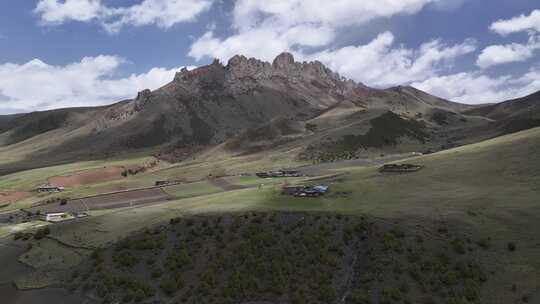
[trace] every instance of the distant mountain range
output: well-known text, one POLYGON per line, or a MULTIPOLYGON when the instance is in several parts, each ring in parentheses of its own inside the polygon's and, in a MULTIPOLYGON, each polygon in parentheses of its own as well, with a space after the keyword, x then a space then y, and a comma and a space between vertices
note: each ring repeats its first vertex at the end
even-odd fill
POLYGON ((141 150, 175 157, 174 150, 183 149, 199 151, 215 146, 233 155, 259 152, 290 144, 300 160, 324 161, 340 158, 360 157, 364 154, 409 151, 430 152, 510 133, 540 125, 540 92, 526 97, 497 104, 472 106, 457 103, 433 96, 412 87, 397 87, 386 89, 375 89, 342 77, 319 62, 296 62, 290 53, 282 53, 271 63, 236 55, 225 66, 218 61, 189 71, 184 69, 176 74, 173 81, 154 91, 146 90, 139 92, 136 98, 101 107, 72 108, 22 114, 0 116, 0 155, 6 156, 0 163, 0 174, 79 159, 93 159, 141 150))

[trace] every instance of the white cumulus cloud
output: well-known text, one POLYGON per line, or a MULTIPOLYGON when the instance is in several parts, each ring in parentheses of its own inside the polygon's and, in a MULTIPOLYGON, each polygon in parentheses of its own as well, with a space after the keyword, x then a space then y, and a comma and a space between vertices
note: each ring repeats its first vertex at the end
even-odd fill
POLYGON ((360 1, 354 0, 338 0, 330 1, 308 0, 278 0, 272 1, 250 0, 239 0, 235 3, 234 14, 234 23, 237 28, 244 30, 258 26, 261 19, 272 20, 276 23, 283 24, 320 23, 337 27, 363 23, 370 20, 381 17, 389 17, 398 14, 409 14, 416 13, 429 3, 450 1, 448 0, 364 0, 360 1))
POLYGON ((103 8, 99 0, 67 0, 63 2, 56 0, 40 0, 35 8, 35 12, 41 15, 41 19, 43 22, 56 24, 65 22, 66 20, 85 21, 89 21, 97 17, 103 12, 103 8))
POLYGON ((476 42, 472 40, 467 40, 462 43, 454 45, 446 45, 439 40, 435 40, 423 44, 417 49, 409 49, 402 46, 394 46, 394 35, 389 32, 385 32, 366 45, 345 47, 335 50, 329 50, 309 55, 308 59, 319 60, 342 75, 369 85, 382 87, 408 83, 415 81, 420 81, 436 75, 441 71, 450 66, 457 57, 473 52, 476 48, 476 42))
POLYGON ((234 6, 232 18, 233 35, 218 38, 213 31, 208 31, 192 44, 189 55, 198 60, 208 57, 217 58, 224 62, 234 55, 239 54, 270 61, 283 51, 292 52, 298 60, 319 60, 343 76, 375 86, 388 86, 425 80, 450 67, 457 57, 473 52, 476 48, 476 41, 469 39, 454 45, 449 45, 438 39, 422 44, 418 49, 404 47, 396 44, 394 35, 389 32, 382 33, 366 45, 351 45, 339 48, 330 48, 337 36, 344 31, 349 31, 373 19, 390 17, 400 14, 414 14, 430 4, 436 4, 435 8, 442 9, 456 8, 465 2, 458 0, 338 0, 330 1, 304 0, 274 1, 238 0, 234 6))
POLYGON ((205 57, 214 57, 225 61, 232 56, 239 53, 247 56, 270 60, 284 50, 300 50, 304 48, 325 46, 332 42, 340 30, 344 30, 347 27, 356 26, 377 18, 389 17, 399 14, 411 14, 419 11, 428 4, 454 0, 339 0, 329 1, 307 0, 280 0, 272 1, 250 0, 238 0, 234 6, 232 19, 234 34, 223 39, 216 37, 210 30, 194 42, 189 54, 198 60, 205 57))
POLYGON ((535 10, 529 15, 522 15, 506 20, 500 20, 491 24, 490 29, 494 32, 504 36, 512 33, 523 32, 527 32, 530 40, 526 43, 513 43, 502 45, 491 45, 486 47, 477 58, 476 65, 483 69, 502 64, 516 62, 522 62, 534 57, 537 50, 540 49, 540 20, 540 10, 535 10))
POLYGON ((280 30, 270 27, 263 27, 251 30, 223 39, 218 38, 214 36, 213 32, 207 32, 192 44, 189 55, 199 60, 205 57, 211 57, 226 61, 231 57, 237 54, 242 54, 251 57, 255 57, 264 60, 271 61, 276 55, 297 45, 310 46, 318 46, 328 44, 333 38, 333 32, 329 29, 324 29, 298 26, 300 27, 287 28, 280 30))
POLYGON ((458 102, 474 104, 498 102, 528 95, 536 92, 540 90, 540 66, 532 66, 525 74, 516 77, 513 75, 504 75, 496 77, 491 77, 480 72, 466 72, 448 75, 433 77, 421 82, 416 82, 411 85, 434 95, 458 102))
POLYGON ((493 23, 490 27, 491 30, 497 33, 502 35, 506 35, 519 32, 530 31, 540 32, 540 10, 534 10, 528 15, 523 14, 519 16, 510 19, 504 20, 500 20, 493 23))
POLYGON ((513 43, 505 45, 492 45, 485 48, 478 57, 476 64, 483 69, 502 64, 514 62, 522 62, 534 57, 536 50, 540 49, 540 41, 539 37, 531 36, 528 43, 526 44, 513 43))
POLYGON ((139 74, 133 74, 124 78, 113 77, 125 60, 117 56, 108 56, 102 55, 95 57, 85 57, 81 61, 61 66, 50 65, 38 59, 35 59, 23 64, 6 63, 0 65, 0 108, 4 112, 42 110, 63 107, 102 105, 134 97, 138 91, 146 88, 155 89, 165 84, 173 79, 175 73, 179 68, 170 69, 154 68, 145 73, 139 74))
POLYGON ((207 10, 211 7, 213 0, 146 0, 128 7, 109 7, 103 4, 101 0, 39 0, 34 10, 35 13, 39 15, 43 24, 52 25, 57 25, 71 20, 83 22, 94 21, 99 23, 109 32, 114 33, 119 31, 126 25, 138 26, 149 25, 155 25, 161 28, 169 28, 178 23, 192 21, 201 13, 207 10))

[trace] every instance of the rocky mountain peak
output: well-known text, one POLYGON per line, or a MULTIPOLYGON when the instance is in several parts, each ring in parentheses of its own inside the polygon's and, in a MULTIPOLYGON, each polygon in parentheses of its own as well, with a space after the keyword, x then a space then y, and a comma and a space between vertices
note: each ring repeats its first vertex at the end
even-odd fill
POLYGON ((282 52, 284 53, 279 54, 274 60, 272 64, 273 67, 277 69, 285 69, 295 63, 294 56, 290 53, 286 52, 282 52))
POLYGON ((173 94, 179 94, 190 98, 228 96, 237 96, 247 94, 262 87, 280 91, 292 87, 298 88, 299 92, 307 89, 306 94, 325 94, 345 96, 359 95, 360 90, 363 96, 370 92, 369 88, 342 77, 328 68, 321 61, 302 62, 296 61, 293 55, 287 51, 277 55, 271 63, 254 58, 249 58, 243 55, 236 55, 230 58, 225 66, 216 59, 211 64, 189 71, 185 68, 176 73, 174 81, 166 87, 173 94))
POLYGON ((151 90, 147 89, 141 90, 143 91, 138 92, 137 96, 134 102, 134 109, 137 111, 141 110, 147 103, 151 100, 152 94, 151 90))
POLYGON ((247 64, 248 60, 248 58, 243 55, 236 55, 232 57, 228 60, 227 67, 239 66, 247 64))

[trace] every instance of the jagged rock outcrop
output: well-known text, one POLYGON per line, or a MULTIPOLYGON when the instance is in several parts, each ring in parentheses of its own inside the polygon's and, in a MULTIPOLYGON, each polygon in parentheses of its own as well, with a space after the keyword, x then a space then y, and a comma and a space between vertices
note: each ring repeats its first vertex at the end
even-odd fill
POLYGON ((149 89, 145 89, 145 90, 138 92, 136 99, 134 100, 134 104, 135 102, 134 108, 136 111, 140 111, 145 105, 147 103, 150 101, 152 94, 152 93, 149 89))
POLYGON ((180 91, 191 97, 196 97, 204 94, 212 96, 236 96, 249 93, 261 87, 267 87, 281 89, 291 86, 297 85, 299 90, 314 89, 317 94, 322 90, 326 94, 349 96, 357 94, 359 89, 364 95, 368 88, 362 84, 358 84, 351 80, 347 80, 326 67, 320 61, 308 62, 296 62, 292 54, 288 53, 282 53, 276 57, 271 64, 254 58, 248 58, 242 55, 237 55, 231 58, 225 67, 217 59, 210 65, 197 68, 191 71, 183 69, 175 75, 173 85, 168 87, 173 90, 180 91))

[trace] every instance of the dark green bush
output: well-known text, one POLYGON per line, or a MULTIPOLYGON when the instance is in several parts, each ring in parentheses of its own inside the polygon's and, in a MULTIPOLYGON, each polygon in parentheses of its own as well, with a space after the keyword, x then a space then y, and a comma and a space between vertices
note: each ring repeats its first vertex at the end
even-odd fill
POLYGON ((163 278, 160 282, 160 287, 163 291, 166 294, 170 296, 174 294, 178 289, 182 287, 183 284, 179 283, 175 278, 169 277, 165 277, 167 278, 163 278))
POLYGON ((457 238, 456 238, 452 240, 451 245, 454 251, 459 254, 464 254, 466 253, 465 246, 463 241, 457 238))
POLYGON ((491 238, 486 238, 478 240, 477 245, 486 250, 490 248, 491 246, 491 238))
POLYGON ((517 249, 516 244, 513 242, 509 242, 507 245, 507 247, 508 251, 513 252, 517 249))
POLYGON ((37 230, 34 235, 34 239, 38 240, 41 239, 46 236, 50 234, 50 229, 49 227, 45 227, 37 230))
POLYGON ((133 297, 135 302, 140 302, 146 298, 145 292, 141 289, 138 289, 134 292, 133 297))
POLYGON ((399 287, 399 289, 403 294, 407 294, 410 290, 410 287, 408 283, 406 282, 408 281, 402 281, 399 287))
POLYGON ((152 270, 151 274, 152 278, 158 278, 162 276, 163 274, 163 273, 162 269, 158 268, 156 268, 152 270))
POLYGON ((22 239, 24 237, 24 233, 22 232, 16 232, 13 237, 14 240, 22 239))
POLYGON ((131 292, 127 292, 127 293, 123 295, 122 299, 122 303, 128 303, 132 302, 134 297, 132 293, 131 292))

